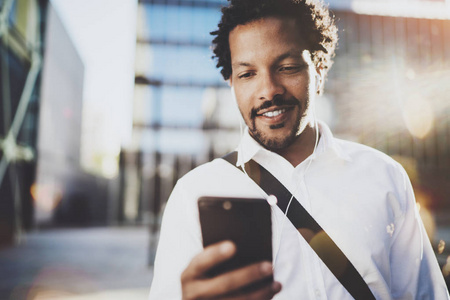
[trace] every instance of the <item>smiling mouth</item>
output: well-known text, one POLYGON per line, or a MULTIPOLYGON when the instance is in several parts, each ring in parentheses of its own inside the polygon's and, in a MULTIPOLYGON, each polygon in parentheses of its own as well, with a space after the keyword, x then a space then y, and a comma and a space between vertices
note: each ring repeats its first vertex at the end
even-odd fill
POLYGON ((276 118, 293 109, 295 107, 281 107, 283 108, 273 109, 275 110, 264 111, 261 113, 256 114, 256 118, 257 117, 276 118))
POLYGON ((271 118, 274 117, 278 116, 282 114, 288 110, 286 109, 281 109, 279 110, 271 111, 261 114, 263 116, 271 118))

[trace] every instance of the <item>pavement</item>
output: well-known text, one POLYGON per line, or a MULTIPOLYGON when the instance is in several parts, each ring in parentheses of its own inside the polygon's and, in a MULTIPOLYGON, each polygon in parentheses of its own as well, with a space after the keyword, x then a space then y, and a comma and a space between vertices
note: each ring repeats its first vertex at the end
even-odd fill
POLYGON ((107 228, 59 229, 36 231, 24 235, 22 241, 16 246, 0 250, 0 300, 99 300, 106 299, 110 300, 121 299, 134 300, 147 299, 152 277, 152 269, 149 265, 149 232, 147 227, 109 227, 107 228))

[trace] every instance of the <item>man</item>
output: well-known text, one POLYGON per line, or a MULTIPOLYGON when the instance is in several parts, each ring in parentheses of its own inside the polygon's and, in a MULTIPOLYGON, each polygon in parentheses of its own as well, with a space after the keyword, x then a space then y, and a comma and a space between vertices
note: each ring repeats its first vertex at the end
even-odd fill
MULTIPOLYGON (((336 28, 326 9, 319 3, 300 0, 232 0, 230 6, 222 10, 223 15, 213 43, 221 73, 231 86, 247 129, 238 148, 238 167, 253 159, 275 176, 305 208, 328 234, 354 266, 376 299, 448 299, 448 293, 429 242, 415 208, 414 196, 408 177, 400 165, 382 153, 364 146, 334 138, 325 124, 316 122, 314 115, 315 96, 321 91, 326 73, 330 66, 337 39, 336 28)), ((196 200, 201 196, 267 197, 262 189, 243 172, 223 159, 217 159, 190 172, 178 182, 168 202, 164 216, 156 259, 154 276, 149 299, 354 299, 307 243, 278 207, 272 209, 274 252, 274 262, 263 262, 211 278, 204 275, 207 270, 233 256, 236 250, 232 243, 226 241, 203 249, 196 200), (272 284, 233 298, 229 295, 247 285, 273 274, 275 280, 272 284)))

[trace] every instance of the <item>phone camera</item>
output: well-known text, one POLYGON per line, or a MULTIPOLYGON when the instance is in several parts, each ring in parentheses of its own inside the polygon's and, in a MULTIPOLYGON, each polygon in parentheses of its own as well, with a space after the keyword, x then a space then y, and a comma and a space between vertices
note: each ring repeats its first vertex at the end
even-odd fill
POLYGON ((232 207, 232 203, 230 201, 227 201, 223 202, 223 208, 226 210, 230 210, 232 207))

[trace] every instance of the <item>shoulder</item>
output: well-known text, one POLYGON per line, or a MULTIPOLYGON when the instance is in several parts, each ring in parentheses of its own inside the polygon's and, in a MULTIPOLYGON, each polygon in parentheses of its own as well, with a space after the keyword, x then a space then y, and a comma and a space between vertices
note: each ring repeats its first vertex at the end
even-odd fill
POLYGON ((363 167, 370 167, 370 169, 381 169, 394 171, 403 173, 404 171, 402 166, 390 156, 378 150, 365 145, 350 141, 339 139, 334 139, 338 146, 345 155, 348 156, 353 165, 357 165, 363 167))
POLYGON ((197 199, 202 196, 218 196, 241 197, 254 197, 260 193, 258 189, 259 187, 239 169, 223 159, 219 158, 204 164, 190 171, 177 182, 177 189, 182 190, 184 195, 191 199, 197 199))
POLYGON ((234 167, 231 164, 228 168, 227 162, 221 159, 215 159, 215 160, 199 166, 189 172, 179 179, 172 191, 167 203, 166 211, 174 212, 178 215, 195 215, 197 212, 197 199, 202 196, 215 196, 220 188, 220 178, 222 174, 230 172, 234 167))
POLYGON ((362 159, 368 159, 389 164, 396 164, 396 161, 386 154, 378 150, 368 146, 359 143, 341 139, 335 138, 336 142, 345 154, 349 155, 353 159, 359 160, 362 159))
POLYGON ((208 162, 197 167, 190 171, 180 179, 181 182, 186 183, 198 183, 200 179, 200 181, 210 181, 216 178, 220 178, 227 177, 231 175, 235 175, 236 171, 240 171, 236 167, 232 165, 228 162, 221 158, 217 158, 212 161, 208 162))
POLYGON ((398 201, 404 211, 408 205, 408 201, 414 200, 412 196, 412 188, 410 180, 407 173, 402 165, 388 155, 371 147, 354 142, 336 139, 336 141, 343 152, 347 154, 350 159, 348 170, 349 168, 356 182, 366 183, 362 186, 371 187, 379 193, 385 193, 387 197, 398 201))
POLYGON ((404 194, 411 186, 410 180, 403 166, 391 157, 384 153, 371 147, 354 142, 338 139, 336 139, 336 142, 343 153, 349 157, 349 162, 346 166, 356 181, 365 181, 372 186, 379 186, 378 184, 393 190, 399 195, 404 194))

